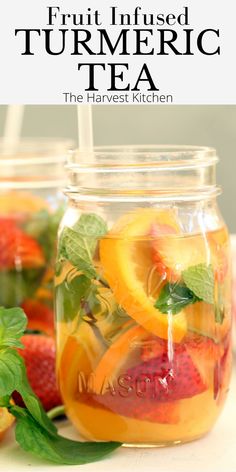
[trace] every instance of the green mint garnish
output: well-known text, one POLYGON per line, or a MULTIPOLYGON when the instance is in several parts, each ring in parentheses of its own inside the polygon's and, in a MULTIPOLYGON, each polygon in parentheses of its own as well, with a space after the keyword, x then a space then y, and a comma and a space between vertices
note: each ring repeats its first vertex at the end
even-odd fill
POLYGON ((11 347, 22 348, 23 346, 20 340, 24 331, 26 327, 26 323, 27 319, 20 308, 12 308, 7 310, 0 306, 0 345, 1 349, 11 347))
POLYGON ((103 237, 107 232, 107 225, 101 217, 95 214, 83 214, 73 228, 64 228, 59 244, 59 258, 67 258, 71 264, 89 278, 96 278, 96 272, 93 263, 93 259, 99 238, 103 237))
POLYGON ((80 275, 76 275, 70 280, 69 276, 64 282, 56 287, 56 296, 57 316, 58 320, 72 321, 79 313, 82 318, 87 311, 93 313, 96 308, 100 309, 100 303, 97 297, 98 293, 98 288, 96 284, 90 279, 82 274, 80 275))
POLYGON ((190 304, 196 303, 199 299, 186 285, 178 283, 173 284, 167 283, 162 289, 158 299, 154 306, 160 311, 165 314, 172 314, 174 315, 179 313, 183 309, 190 304))
POLYGON ((25 330, 27 323, 27 319, 24 313, 20 308, 6 309, 0 308, 0 406, 6 407, 16 417, 16 426, 15 433, 16 439, 22 449, 44 459, 60 464, 66 464, 73 465, 89 463, 99 460, 120 446, 120 443, 114 442, 104 442, 100 443, 82 442, 73 441, 60 436, 55 426, 45 412, 39 400, 35 395, 28 383, 24 361, 15 348, 20 346, 19 340, 25 330), (25 404, 25 408, 10 404, 10 399, 14 391, 17 391, 22 397, 25 404))
POLYGON ((98 282, 102 285, 107 287, 106 283, 96 271, 94 264, 94 258, 99 238, 103 237, 107 232, 107 226, 104 220, 99 216, 95 214, 83 214, 72 228, 65 227, 59 240, 58 255, 59 272, 63 260, 67 259, 74 267, 78 271, 75 277, 68 276, 64 282, 56 287, 57 294, 58 318, 73 320, 78 313, 84 319, 92 317, 100 307, 100 303, 98 297, 98 282))
POLYGON ((198 264, 199 265, 189 267, 189 268, 182 272, 183 281, 190 290, 200 299, 205 302, 210 304, 214 304, 214 273, 212 265, 198 264))

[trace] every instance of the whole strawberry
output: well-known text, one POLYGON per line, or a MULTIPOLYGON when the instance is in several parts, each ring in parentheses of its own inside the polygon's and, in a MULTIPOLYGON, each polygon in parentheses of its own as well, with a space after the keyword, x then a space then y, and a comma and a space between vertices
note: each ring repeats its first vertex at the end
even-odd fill
POLYGON ((28 320, 28 329, 33 330, 37 330, 41 331, 50 336, 54 336, 54 315, 53 310, 46 305, 40 301, 32 299, 26 299, 21 306, 27 316, 28 320))
MULTIPOLYGON (((41 401, 46 411, 47 411, 62 403, 56 382, 55 365, 55 343, 54 338, 43 335, 27 334, 22 337, 21 341, 26 348, 19 350, 20 355, 24 358, 29 382, 32 388, 41 401)), ((14 398, 16 403, 22 405, 22 400, 17 394, 14 398)))
POLYGON ((0 217, 0 225, 1 229, 0 238, 0 270, 12 270, 16 268, 27 269, 39 268, 45 266, 45 258, 42 249, 36 240, 22 231, 13 219, 5 218, 0 217))

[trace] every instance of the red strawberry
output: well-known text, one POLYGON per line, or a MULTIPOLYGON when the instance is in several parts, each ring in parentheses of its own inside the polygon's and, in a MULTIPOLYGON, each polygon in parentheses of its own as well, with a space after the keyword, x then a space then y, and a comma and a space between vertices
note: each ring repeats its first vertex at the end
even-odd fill
POLYGON ((54 336, 54 315, 53 310, 46 305, 36 300, 28 299, 23 302, 21 306, 25 312, 28 318, 28 328, 34 330, 38 330, 43 332, 50 336, 54 336))
POLYGON ((171 423, 177 421, 177 406, 175 402, 185 398, 189 398, 204 392, 207 388, 186 349, 184 345, 174 350, 172 355, 168 356, 167 351, 148 361, 143 362, 134 367, 127 370, 124 375, 120 376, 117 384, 125 386, 125 393, 115 394, 111 391, 102 395, 97 395, 95 400, 111 410, 121 415, 158 422, 171 423))
POLYGON ((162 402, 162 403, 155 401, 152 399, 147 399, 132 395, 126 397, 116 396, 112 397, 109 393, 104 395, 97 395, 93 398, 100 404, 101 404, 113 412, 120 415, 137 419, 147 421, 164 424, 174 424, 178 423, 179 419, 178 402, 162 402))
MULTIPOLYGON (((25 347, 22 351, 20 348, 19 352, 25 361, 29 383, 34 391, 41 401, 45 409, 48 410, 62 403, 60 395, 56 384, 55 365, 55 342, 53 338, 42 335, 26 335, 22 337, 22 342, 25 347)), ((14 394, 14 399, 18 405, 23 405, 22 399, 20 398, 18 394, 14 394)))
POLYGON ((12 219, 12 221, 8 218, 0 218, 0 225, 1 229, 0 238, 0 270, 7 269, 9 270, 17 268, 33 268, 42 267, 45 263, 43 252, 37 241, 30 236, 24 233, 16 224, 12 219))
POLYGON ((164 354, 167 350, 167 341, 163 339, 159 338, 152 336, 154 337, 149 336, 146 340, 142 342, 141 357, 142 361, 148 361, 152 359, 160 356, 164 354))
POLYGON ((173 351, 173 354, 164 353, 160 356, 153 359, 148 362, 144 362, 133 368, 127 371, 127 375, 130 375, 136 379, 139 378, 150 378, 155 385, 154 390, 154 395, 157 401, 173 401, 191 397, 200 393, 206 390, 206 386, 185 347, 180 345, 179 348, 173 351))

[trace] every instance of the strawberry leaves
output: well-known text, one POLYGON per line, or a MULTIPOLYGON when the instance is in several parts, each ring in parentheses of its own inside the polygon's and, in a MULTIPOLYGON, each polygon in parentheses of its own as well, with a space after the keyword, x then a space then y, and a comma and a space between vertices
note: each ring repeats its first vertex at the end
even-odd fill
POLYGON ((33 453, 39 457, 60 464, 83 464, 95 461, 100 459, 120 446, 120 443, 111 442, 97 443, 82 443, 64 438, 59 435, 56 428, 45 412, 39 400, 35 395, 28 383, 24 361, 14 347, 22 347, 19 339, 23 333, 27 323, 27 319, 23 311, 18 308, 8 309, 0 308, 0 405, 6 407, 17 420, 15 435, 17 441, 23 450, 33 453), (22 397, 25 404, 25 408, 10 404, 10 398, 14 391, 17 391, 22 397))

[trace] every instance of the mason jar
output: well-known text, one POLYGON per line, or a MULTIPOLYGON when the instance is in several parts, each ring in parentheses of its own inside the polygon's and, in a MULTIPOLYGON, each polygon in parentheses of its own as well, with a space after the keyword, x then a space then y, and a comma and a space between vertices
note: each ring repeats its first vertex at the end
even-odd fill
POLYGON ((58 225, 64 210, 64 196, 60 189, 65 184, 64 171, 65 157, 71 144, 68 140, 61 140, 42 138, 22 140, 13 154, 4 154, 3 147, 0 151, 0 258, 0 305, 7 307, 22 306, 28 317, 28 329, 44 331, 49 334, 54 334, 53 291, 54 263, 56 244, 55 244, 58 225))
POLYGON ((68 205, 60 227, 56 271, 57 357, 57 369, 60 388, 68 415, 83 437, 92 441, 119 441, 127 445, 145 446, 149 445, 164 446, 194 440, 206 434, 213 426, 223 407, 229 385, 231 362, 231 291, 228 232, 217 205, 216 197, 221 193, 216 183, 215 169, 218 158, 214 149, 204 147, 170 146, 146 146, 142 147, 127 147, 95 148, 93 153, 71 153, 67 167, 69 179, 65 192, 68 197, 68 205))

